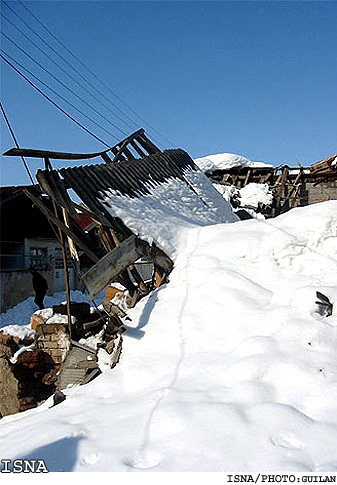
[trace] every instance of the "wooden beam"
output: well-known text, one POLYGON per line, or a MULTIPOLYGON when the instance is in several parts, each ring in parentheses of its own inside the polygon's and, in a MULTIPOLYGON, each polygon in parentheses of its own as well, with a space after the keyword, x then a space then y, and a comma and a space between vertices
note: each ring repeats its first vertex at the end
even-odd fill
POLYGON ((93 299, 112 281, 117 278, 122 271, 136 261, 140 256, 136 246, 136 236, 133 235, 128 238, 102 258, 82 276, 82 280, 89 292, 89 300, 93 299))
POLYGON ((252 171, 250 168, 247 173, 246 177, 244 181, 243 186, 244 187, 246 186, 249 180, 250 176, 252 172, 252 171))
MULTIPOLYGON (((141 128, 123 140, 113 147, 112 147, 100 152, 90 153, 78 153, 60 152, 31 149, 19 148, 13 148, 5 152, 3 155, 10 156, 24 156, 32 158, 43 158, 65 160, 77 160, 95 158, 99 156, 105 157, 104 156, 107 152, 111 151, 115 154, 116 150, 116 146, 123 144, 124 140, 128 142, 142 135, 146 138, 144 129, 141 128)), ((148 140, 151 145, 156 148, 152 143, 148 140)), ((159 151, 158 149, 155 151, 159 151)))
POLYGON ((290 207, 293 208, 295 206, 297 197, 299 190, 300 190, 301 184, 298 184, 298 185, 290 203, 290 207))
POLYGON ((48 171, 48 179, 45 175, 45 172, 38 170, 36 177, 43 191, 47 194, 58 203, 58 204, 67 209, 71 216, 78 219, 78 215, 69 196, 65 187, 64 181, 60 179, 58 172, 53 170, 48 171))
MULTIPOLYGON (((72 324, 70 308, 70 296, 69 279, 67 259, 66 251, 63 234, 61 229, 58 225, 59 241, 61 245, 62 256, 63 262, 64 277, 65 283, 66 298, 67 304, 67 311, 68 325, 70 340, 72 336, 72 324)), ((58 214, 57 207, 55 201, 52 201, 55 217, 58 221, 58 214)))
POLYGON ((146 242, 133 235, 122 242, 115 248, 102 258, 82 276, 82 280, 89 292, 89 299, 92 300, 112 281, 116 280, 123 271, 139 259, 140 257, 145 256, 149 258, 167 274, 170 273, 173 267, 173 262, 164 252, 155 246, 151 246, 146 242))
MULTIPOLYGON (((302 177, 303 173, 303 169, 301 167, 300 170, 295 180, 292 188, 288 196, 289 200, 292 197, 293 193, 297 194, 299 190, 300 186, 299 182, 301 177, 302 177)), ((296 198, 296 195, 295 196, 296 198)))
POLYGON ((13 148, 4 153, 4 155, 9 156, 25 156, 29 158, 35 158, 67 160, 77 160, 94 158, 103 155, 101 154, 110 150, 110 149, 103 152, 90 153, 84 154, 78 154, 62 152, 46 151, 42 150, 28 149, 21 148, 17 149, 18 148, 13 148))
POLYGON ((143 133, 136 137, 135 138, 140 145, 150 154, 153 154, 159 152, 161 151, 145 136, 145 133, 143 133))
POLYGON ((125 159, 124 150, 127 144, 128 144, 128 140, 124 140, 124 141, 120 146, 117 153, 115 155, 113 162, 116 162, 125 159))
POLYGON ((137 144, 135 141, 136 140, 130 140, 130 143, 131 145, 141 158, 145 157, 146 155, 137 144))
POLYGON ((82 240, 75 235, 71 229, 70 229, 56 217, 54 215, 45 205, 42 201, 30 192, 29 188, 24 188, 23 191, 44 214, 49 220, 59 228, 68 236, 72 238, 74 242, 92 261, 96 263, 100 258, 90 250, 82 240))
POLYGON ((309 167, 310 173, 312 173, 316 174, 322 171, 331 169, 333 160, 335 160, 337 158, 337 154, 334 154, 333 156, 326 158, 325 159, 320 161, 313 164, 309 167))
POLYGON ((284 189, 288 175, 289 170, 287 166, 284 166, 282 170, 282 173, 280 179, 280 184, 278 189, 278 193, 276 198, 277 204, 279 204, 282 196, 282 191, 283 193, 284 189))
POLYGON ((101 156, 105 163, 112 163, 112 160, 111 159, 106 152, 102 152, 101 156))

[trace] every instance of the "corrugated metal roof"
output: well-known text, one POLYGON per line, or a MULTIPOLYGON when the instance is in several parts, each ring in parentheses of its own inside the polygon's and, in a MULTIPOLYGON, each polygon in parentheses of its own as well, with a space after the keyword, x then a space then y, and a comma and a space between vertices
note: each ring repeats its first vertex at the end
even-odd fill
POLYGON ((81 346, 77 343, 73 343, 73 345, 68 354, 61 368, 57 383, 57 389, 61 390, 78 385, 80 385, 84 382, 88 372, 93 372, 92 368, 88 371, 87 368, 79 366, 78 364, 87 360, 94 361, 95 351, 91 349, 88 349, 83 346, 81 346))
MULTIPOLYGON (((151 155, 138 160, 128 160, 115 163, 93 165, 71 168, 62 168, 59 172, 67 184, 71 186, 79 196, 85 192, 96 198, 100 198, 100 192, 112 189, 130 197, 137 197, 140 195, 145 195, 151 192, 150 187, 160 184, 171 178, 178 178, 182 179, 187 168, 190 167, 197 168, 190 156, 184 150, 169 150, 151 155)), ((48 177, 48 179, 52 184, 52 172, 43 171, 44 175, 48 177)))
POLYGON ((182 149, 159 152, 139 159, 123 160, 116 162, 68 168, 63 168, 58 171, 52 170, 38 170, 37 177, 40 183, 50 195, 62 206, 69 205, 64 196, 59 196, 65 193, 64 187, 72 188, 91 211, 97 215, 100 222, 105 225, 113 227, 126 237, 129 237, 132 233, 120 219, 112 216, 108 209, 108 205, 103 200, 103 194, 107 191, 112 190, 131 198, 140 197, 151 193, 159 185, 173 178, 184 180, 184 175, 189 168, 198 169, 191 157, 182 149))

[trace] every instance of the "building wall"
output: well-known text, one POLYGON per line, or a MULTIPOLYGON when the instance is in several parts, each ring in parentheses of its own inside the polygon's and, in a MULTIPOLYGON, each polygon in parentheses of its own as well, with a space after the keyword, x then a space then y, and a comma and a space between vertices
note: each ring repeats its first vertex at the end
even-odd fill
MULTIPOLYGON (((32 277, 28 270, 14 270, 12 271, 4 271, 0 273, 0 277, 1 297, 0 301, 1 309, 0 308, 1 313, 11 308, 31 296, 35 295, 32 284, 32 277)), ((39 271, 47 280, 49 288, 47 294, 51 296, 54 292, 54 276, 53 267, 48 270, 42 271, 44 270, 39 271)))
MULTIPOLYGON (((40 238, 34 239, 26 239, 21 246, 21 260, 24 264, 19 268, 14 268, 2 266, 0 274, 0 288, 1 292, 0 305, 1 305, 0 312, 6 311, 31 296, 35 296, 32 285, 32 278, 29 272, 30 265, 33 265, 47 280, 49 289, 47 294, 52 295, 56 292, 65 291, 65 281, 63 263, 61 248, 58 242, 52 240, 40 238), (45 250, 45 257, 34 256, 31 251, 36 248, 45 250)), ((76 276, 74 269, 69 260, 68 269, 69 286, 70 290, 82 289, 81 283, 76 276)))
POLYGON ((337 180, 335 181, 321 183, 315 186, 311 183, 307 182, 308 198, 309 205, 310 204, 321 202, 329 200, 337 200, 337 180))

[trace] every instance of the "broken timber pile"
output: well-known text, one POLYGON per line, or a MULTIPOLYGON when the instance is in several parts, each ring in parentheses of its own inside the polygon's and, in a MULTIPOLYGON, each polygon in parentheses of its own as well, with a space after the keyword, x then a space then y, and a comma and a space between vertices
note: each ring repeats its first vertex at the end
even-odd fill
POLYGON ((209 179, 214 183, 225 185, 233 185, 239 189, 244 188, 248 183, 267 184, 272 191, 274 198, 273 205, 269 208, 260 208, 266 217, 274 217, 294 207, 303 206, 332 199, 337 199, 337 154, 333 155, 313 164, 308 167, 304 167, 300 165, 295 169, 285 165, 276 168, 267 166, 258 167, 250 166, 240 166, 227 169, 214 169, 206 173, 209 179))
MULTIPOLYGON (((196 189, 186 173, 196 173, 206 181, 208 186, 218 195, 187 153, 181 149, 160 151, 146 136, 142 128, 110 149, 101 152, 86 154, 77 154, 25 149, 11 149, 4 155, 43 158, 46 169, 37 171, 36 178, 40 184, 24 188, 24 193, 43 213, 58 233, 63 253, 64 268, 67 275, 67 260, 65 253, 67 249, 91 301, 112 282, 125 288, 125 305, 131 308, 143 297, 166 282, 173 267, 173 261, 158 245, 155 235, 149 234, 153 243, 141 238, 128 226, 128 217, 116 216, 113 205, 118 198, 129 201, 139 200, 144 216, 154 208, 147 201, 147 196, 156 195, 164 207, 172 193, 166 197, 160 189, 169 184, 172 180, 184 186, 184 190, 201 206, 201 213, 211 213, 209 205, 205 202, 201 188, 196 189), (57 170, 52 169, 51 160, 86 161, 93 158, 101 158, 101 163, 57 170), (90 232, 83 230, 78 222, 80 214, 90 218, 94 223, 95 230, 90 232), (149 263, 153 269, 149 279, 141 269, 141 265, 149 263), (69 191, 74 191, 81 201, 77 203, 70 198, 69 191), (113 194, 114 200, 109 199, 109 194, 113 194)), ((118 363, 122 348, 122 323, 123 311, 112 302, 105 301, 103 316, 82 322, 80 326, 74 324, 70 298, 67 294, 67 307, 68 325, 56 325, 66 337, 56 345, 51 326, 41 324, 38 332, 39 348, 56 356, 61 367, 56 386, 60 390, 71 385, 86 383, 99 373, 97 352, 102 349, 110 355, 111 368, 118 363), (104 327, 104 341, 99 344, 100 349, 92 349, 78 342, 80 335, 79 328, 85 337, 92 332, 98 331, 104 327), (61 342, 66 343, 65 349, 60 349, 61 342)), ((155 213, 155 220, 162 218, 162 213, 155 213)), ((180 202, 180 192, 172 195, 180 202)), ((194 204, 191 210, 195 211, 194 204)))
POLYGON ((160 184, 170 177, 182 177, 184 168, 192 161, 175 151, 175 159, 160 151, 145 135, 144 130, 141 129, 110 149, 99 153, 83 154, 76 154, 24 149, 12 149, 5 153, 10 156, 43 157, 46 170, 39 170, 37 174, 39 185, 25 189, 25 193, 68 240, 86 259, 86 263, 90 270, 82 279, 89 292, 89 298, 93 299, 110 281, 117 281, 125 286, 133 297, 137 292, 137 298, 151 290, 144 282, 134 266, 135 262, 142 257, 150 258, 154 264, 157 284, 163 282, 172 269, 174 263, 155 244, 151 245, 138 239, 122 220, 111 215, 103 201, 102 193, 111 189, 132 197, 140 197, 148 192, 148 180, 160 184), (52 169, 50 160, 86 160, 100 156, 104 164, 83 166, 74 168, 63 168, 58 171, 52 169), (76 223, 80 213, 89 215, 96 224, 99 242, 92 240, 76 223), (68 189, 73 189, 84 204, 79 205, 70 200, 68 189), (49 209, 42 194, 47 194, 54 204, 54 211, 49 209), (95 271, 92 265, 98 264, 95 271))

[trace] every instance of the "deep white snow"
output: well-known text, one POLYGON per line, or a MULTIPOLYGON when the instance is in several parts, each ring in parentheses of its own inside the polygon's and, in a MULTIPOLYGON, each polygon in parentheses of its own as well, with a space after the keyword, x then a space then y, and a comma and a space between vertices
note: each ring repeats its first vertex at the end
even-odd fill
MULTIPOLYGON (((129 312, 132 322, 126 321, 121 361, 114 370, 107 369, 89 385, 66 390, 67 400, 53 408, 51 399, 35 409, 0 420, 0 458, 43 458, 49 471, 179 472, 183 471, 290 472, 337 472, 337 200, 291 210, 272 220, 255 219, 241 222, 204 224, 186 217, 186 224, 176 219, 176 230, 169 228, 169 245, 176 264, 169 283, 143 300, 129 312), (333 316, 321 316, 315 303, 317 289, 329 297, 334 306, 333 316)), ((2 315, 2 325, 29 323, 30 313, 36 309, 23 305, 21 311, 15 308, 2 315)))
POLYGON ((239 189, 232 185, 212 184, 216 189, 223 197, 226 201, 230 202, 233 197, 238 202, 241 207, 249 207, 256 211, 260 204, 266 206, 271 206, 273 199, 273 193, 268 184, 249 183, 243 188, 239 189))
POLYGON ((180 249, 181 235, 187 228, 201 227, 214 224, 235 222, 239 220, 233 211, 231 206, 219 193, 201 170, 189 168, 185 173, 184 180, 176 179, 170 179, 160 184, 147 184, 150 194, 137 198, 130 198, 112 190, 107 191, 101 195, 104 202, 113 216, 120 217, 133 232, 150 243, 153 241, 173 259, 180 249))
POLYGON ((272 164, 267 164, 263 162, 256 162, 244 157, 240 155, 229 153, 221 153, 219 154, 210 155, 199 158, 193 160, 203 172, 211 172, 215 170, 222 170, 245 166, 248 167, 272 167, 272 164))

